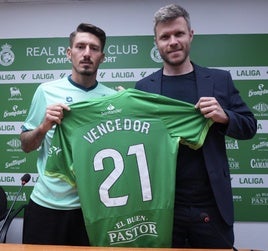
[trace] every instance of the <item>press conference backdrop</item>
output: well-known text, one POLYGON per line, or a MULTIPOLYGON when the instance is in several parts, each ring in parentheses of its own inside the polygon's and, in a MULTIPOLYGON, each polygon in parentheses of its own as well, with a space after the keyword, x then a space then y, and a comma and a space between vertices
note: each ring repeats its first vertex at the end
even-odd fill
MULTIPOLYGON (((268 43, 268 34, 243 34, 241 35, 196 35, 192 45, 191 57, 193 61, 203 66, 219 68, 230 71, 236 86, 258 121, 258 130, 256 135, 252 140, 242 141, 226 137, 226 145, 231 175, 236 221, 268 221, 267 207, 268 203, 268 63, 267 59, 268 43)), ((20 128, 28 113, 33 94, 39 84, 43 82, 59 79, 69 75, 71 71, 71 63, 66 59, 65 52, 68 45, 68 38, 0 39, 0 123, 0 185, 4 187, 10 205, 21 185, 20 179, 24 173, 31 173, 31 179, 19 197, 16 206, 28 201, 32 189, 38 178, 36 171, 36 163, 37 151, 26 154, 22 152, 19 136, 21 130, 20 128)), ((121 85, 126 88, 135 86, 135 82, 160 68, 162 62, 153 40, 153 36, 110 36, 107 42, 105 60, 98 72, 98 80, 108 86, 113 87, 121 85)))

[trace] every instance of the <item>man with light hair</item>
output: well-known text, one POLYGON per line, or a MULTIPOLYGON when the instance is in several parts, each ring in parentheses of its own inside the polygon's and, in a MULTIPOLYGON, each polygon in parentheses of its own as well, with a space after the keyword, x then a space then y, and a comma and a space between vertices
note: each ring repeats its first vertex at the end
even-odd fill
POLYGON ((187 11, 179 5, 171 4, 161 8, 154 14, 154 28, 155 42, 163 61, 163 68, 137 82, 135 88, 140 90, 163 95, 175 99, 191 103, 207 118, 212 119, 214 123, 210 128, 203 146, 197 150, 193 150, 184 145, 180 144, 177 163, 174 214, 173 239, 173 247, 180 248, 188 247, 195 248, 232 248, 234 241, 233 225, 234 221, 234 215, 230 173, 225 145, 225 135, 237 139, 250 139, 255 135, 257 128, 256 120, 250 110, 240 96, 238 91, 235 87, 229 72, 217 69, 210 69, 199 66, 190 60, 190 51, 194 33, 191 27, 190 17, 187 11))

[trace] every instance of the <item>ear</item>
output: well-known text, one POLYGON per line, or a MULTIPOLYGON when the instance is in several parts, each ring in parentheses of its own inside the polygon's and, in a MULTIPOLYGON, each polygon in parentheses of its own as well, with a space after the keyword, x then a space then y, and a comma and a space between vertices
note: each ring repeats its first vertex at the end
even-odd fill
POLYGON ((190 36, 191 42, 193 39, 194 35, 194 31, 192 30, 190 30, 190 36))
POLYGON ((69 60, 71 60, 71 49, 69 46, 66 51, 66 55, 69 60))

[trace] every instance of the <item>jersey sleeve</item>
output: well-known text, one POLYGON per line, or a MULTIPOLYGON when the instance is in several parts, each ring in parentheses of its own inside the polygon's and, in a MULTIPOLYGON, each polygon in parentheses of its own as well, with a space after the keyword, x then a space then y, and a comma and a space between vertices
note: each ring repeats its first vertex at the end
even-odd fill
POLYGON ((162 120, 169 133, 171 137, 175 137, 180 138, 180 143, 188 145, 191 149, 197 149, 201 147, 204 142, 207 133, 210 127, 213 123, 212 119, 207 119, 201 114, 199 110, 195 108, 193 104, 169 98, 161 95, 145 93, 145 92, 135 90, 131 90, 130 93, 129 100, 133 99, 132 102, 141 107, 143 111, 146 111, 146 116, 156 117, 162 120))
POLYGON ((210 127, 214 122, 210 119, 206 119, 200 112, 200 111, 195 108, 194 105, 182 102, 175 102, 175 106, 173 108, 174 112, 173 116, 167 113, 166 112, 167 116, 163 115, 163 120, 165 123, 169 132, 170 132, 171 137, 180 137, 180 143, 187 145, 191 148, 195 150, 199 148, 203 145, 204 141, 210 127))

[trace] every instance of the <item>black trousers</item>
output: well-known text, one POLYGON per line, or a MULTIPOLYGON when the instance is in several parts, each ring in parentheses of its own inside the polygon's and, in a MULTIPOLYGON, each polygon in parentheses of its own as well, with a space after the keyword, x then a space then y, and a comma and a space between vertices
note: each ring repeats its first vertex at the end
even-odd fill
POLYGON ((234 241, 234 236, 233 227, 226 224, 223 220, 216 207, 194 207, 180 206, 175 209, 174 223, 173 234, 173 242, 172 247, 177 248, 232 248, 234 241))
POLYGON ((56 210, 42 207, 30 200, 29 204, 25 210, 23 228, 23 243, 28 244, 35 244, 58 245, 88 246, 89 246, 89 242, 81 210, 80 209, 70 210, 56 210))

